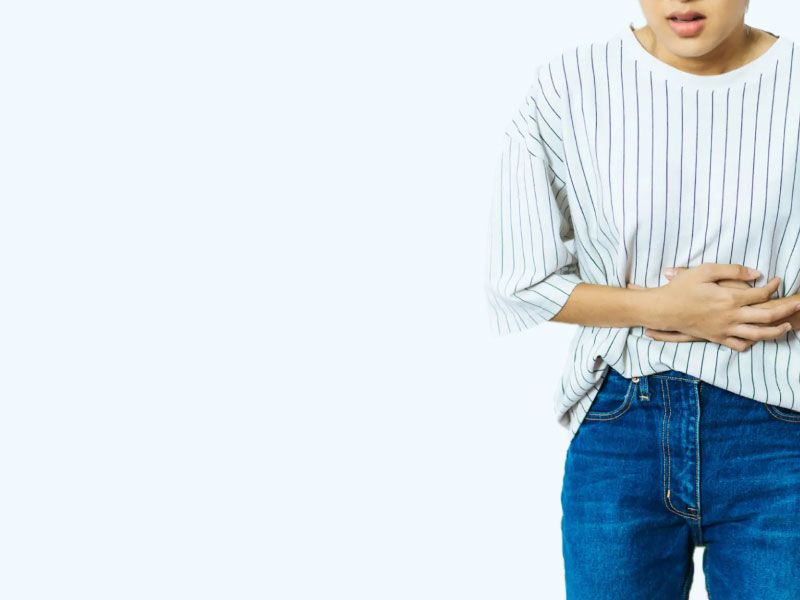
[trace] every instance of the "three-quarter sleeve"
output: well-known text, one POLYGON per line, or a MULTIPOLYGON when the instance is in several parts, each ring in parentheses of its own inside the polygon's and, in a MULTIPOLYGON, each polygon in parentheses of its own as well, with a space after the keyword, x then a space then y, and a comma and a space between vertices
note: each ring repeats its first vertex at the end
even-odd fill
POLYGON ((547 66, 537 69, 535 80, 506 128, 503 142, 497 153, 491 193, 485 285, 492 331, 497 337, 527 329, 552 318, 561 310, 573 290, 581 280, 567 195, 565 158, 561 122, 561 96, 547 66))

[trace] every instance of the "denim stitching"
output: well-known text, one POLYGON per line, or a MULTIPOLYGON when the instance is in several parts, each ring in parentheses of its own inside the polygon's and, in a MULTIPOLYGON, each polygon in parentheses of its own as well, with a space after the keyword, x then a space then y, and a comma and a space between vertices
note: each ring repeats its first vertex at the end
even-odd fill
POLYGON ((698 378, 692 377, 688 378, 673 376, 654 374, 650 377, 656 377, 662 379, 672 379, 676 380, 689 382, 694 383, 700 380, 698 378))
MULTIPOLYGON (((694 385, 696 397, 697 412, 696 437, 695 441, 696 447, 696 461, 697 465, 696 472, 696 512, 698 516, 698 524, 702 513, 700 479, 701 464, 700 443, 701 410, 702 412, 700 393, 700 383, 699 381, 694 385)), ((698 526, 698 536, 702 543, 702 529, 698 526)))
POLYGON ((788 415, 780 412, 776 409, 782 408, 771 404, 763 403, 768 413, 776 419, 787 422, 800 422, 800 413, 796 416, 792 415, 788 415))
POLYGON ((667 433, 666 432, 667 409, 666 394, 664 388, 664 380, 661 381, 662 391, 662 398, 664 401, 664 413, 662 419, 662 486, 665 491, 667 487, 667 465, 666 461, 667 457, 666 443, 665 441, 667 433))
MULTIPOLYGON (((662 436, 662 442, 665 436, 666 437, 667 468, 666 480, 667 480, 664 500, 669 510, 677 514, 691 519, 696 521, 700 518, 697 516, 677 509, 672 503, 669 494, 670 489, 669 484, 671 472, 671 458, 668 435, 662 436)), ((665 413, 667 406, 670 406, 670 410, 667 414, 667 423, 669 420, 671 415, 671 402, 668 383, 662 382, 662 390, 666 387, 666 394, 665 413)))
POLYGON ((607 421, 617 419, 630 409, 632 405, 631 398, 631 392, 634 386, 633 382, 631 379, 622 403, 620 406, 612 411, 602 412, 597 412, 592 415, 591 408, 587 412, 584 417, 586 420, 607 421))

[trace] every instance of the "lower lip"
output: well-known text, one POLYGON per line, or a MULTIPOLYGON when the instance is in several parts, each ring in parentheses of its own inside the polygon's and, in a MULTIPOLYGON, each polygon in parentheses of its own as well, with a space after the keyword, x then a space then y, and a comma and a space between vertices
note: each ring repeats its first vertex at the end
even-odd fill
POLYGON ((705 18, 689 21, 679 21, 668 19, 671 28, 676 34, 682 37, 691 37, 696 35, 702 31, 705 22, 705 18))

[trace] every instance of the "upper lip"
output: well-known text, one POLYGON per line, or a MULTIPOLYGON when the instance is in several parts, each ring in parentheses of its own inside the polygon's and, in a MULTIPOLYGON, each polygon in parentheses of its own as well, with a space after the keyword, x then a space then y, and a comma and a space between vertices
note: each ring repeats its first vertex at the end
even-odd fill
POLYGON ((705 17, 703 14, 696 11, 692 11, 680 12, 676 11, 669 14, 666 18, 681 18, 686 19, 691 18, 696 16, 705 17))

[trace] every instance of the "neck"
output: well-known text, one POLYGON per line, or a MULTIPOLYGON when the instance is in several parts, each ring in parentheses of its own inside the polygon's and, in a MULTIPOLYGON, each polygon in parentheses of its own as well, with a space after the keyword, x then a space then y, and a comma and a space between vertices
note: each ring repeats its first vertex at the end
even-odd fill
POLYGON ((761 39, 758 31, 742 22, 736 29, 716 46, 704 54, 696 56, 683 56, 674 53, 664 45, 658 43, 658 39, 648 25, 639 30, 634 32, 644 47, 652 54, 666 63, 679 69, 698 75, 716 75, 735 69, 749 62, 757 52, 761 39))

